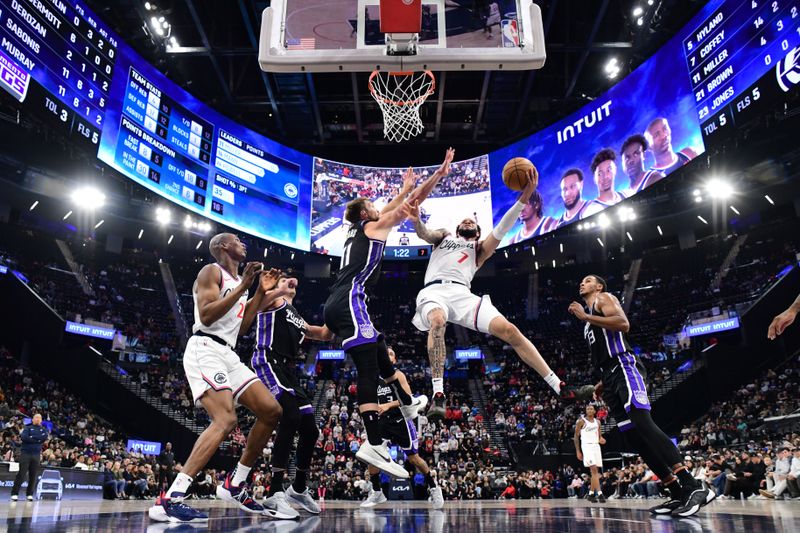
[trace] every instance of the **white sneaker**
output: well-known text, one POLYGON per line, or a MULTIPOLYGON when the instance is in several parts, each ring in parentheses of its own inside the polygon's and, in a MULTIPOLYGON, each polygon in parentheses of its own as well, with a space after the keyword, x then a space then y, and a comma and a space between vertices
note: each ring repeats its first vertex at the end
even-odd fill
POLYGON ((312 498, 308 489, 301 493, 296 492, 291 485, 290 485, 285 494, 287 502, 298 505, 306 511, 313 514, 319 514, 321 511, 319 506, 312 498))
POLYGON ((294 509, 288 503, 284 492, 276 492, 273 496, 262 499, 265 510, 264 514, 273 518, 285 520, 293 520, 299 518, 300 514, 294 509))
POLYGON ((430 500, 434 509, 440 509, 444 506, 444 501, 442 492, 441 488, 437 486, 430 489, 430 500))
POLYGON ((27 501, 33 501, 34 497, 33 499, 33 496, 29 496, 31 495, 27 496, 27 501))
POLYGON ((382 491, 376 491, 371 487, 367 499, 360 504, 360 507, 365 508, 369 508, 386 502, 387 500, 386 496, 384 495, 382 491))
POLYGON ((15 502, 18 501, 18 495, 12 495, 11 497, 11 501, 15 502))
POLYGON ((411 405, 401 406, 400 410, 405 420, 412 420, 417 417, 419 412, 423 411, 427 406, 428 402, 428 398, 425 394, 414 397, 411 405))
POLYGON ((403 467, 392 460, 386 443, 376 446, 371 445, 368 441, 364 441, 356 454, 356 458, 364 462, 372 465, 392 476, 396 478, 405 479, 409 478, 409 474, 403 467))

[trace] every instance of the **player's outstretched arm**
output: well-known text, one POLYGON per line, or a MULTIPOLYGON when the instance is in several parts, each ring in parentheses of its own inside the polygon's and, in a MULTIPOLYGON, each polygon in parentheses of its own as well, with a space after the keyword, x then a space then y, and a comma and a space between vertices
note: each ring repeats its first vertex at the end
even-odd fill
POLYGON ((534 175, 536 170, 532 168, 529 172, 528 181, 524 189, 521 191, 517 201, 506 213, 498 224, 492 231, 489 236, 480 243, 480 249, 478 253, 477 262, 479 267, 493 255, 503 238, 511 229, 518 220, 521 212, 529 200, 536 186, 534 179, 534 175))
POLYGON ((403 202, 400 206, 388 212, 381 214, 378 220, 368 222, 364 227, 364 231, 368 238, 385 241, 392 229, 410 215, 411 206, 407 202, 403 202))
POLYGON ((589 315, 581 304, 574 302, 570 304, 568 311, 578 319, 603 328, 614 331, 628 332, 630 328, 629 322, 618 300, 614 295, 607 293, 601 293, 597 295, 596 306, 604 316, 593 315, 589 315))
POLYGON ((197 303, 200 321, 205 326, 209 326, 226 314, 236 303, 242 295, 246 293, 263 266, 261 262, 248 262, 242 275, 242 280, 239 286, 220 300, 220 270, 213 265, 206 265, 200 272, 196 281, 197 303))
POLYGON ((427 179, 421 184, 414 189, 408 199, 410 203, 417 201, 421 204, 429 196, 441 179, 449 174, 450 170, 450 165, 452 162, 456 151, 452 148, 448 148, 444 161, 440 167, 427 179))
POLYGON ((334 339, 334 334, 325 326, 319 326, 307 325, 306 333, 306 337, 313 340, 322 341, 330 341, 334 339))
POLYGON ((449 233, 446 229, 430 230, 421 220, 419 208, 419 202, 416 201, 410 206, 408 219, 413 222, 416 234, 423 240, 437 247, 449 233))
POLYGON ((413 189, 417 179, 417 177, 414 173, 412 168, 409 166, 403 177, 403 184, 399 193, 382 209, 381 214, 388 212, 400 206, 403 201, 413 189))
POLYGON ((800 295, 797 297, 790 307, 780 314, 774 317, 768 329, 768 339, 773 340, 783 333, 785 329, 793 323, 800 309, 800 295))

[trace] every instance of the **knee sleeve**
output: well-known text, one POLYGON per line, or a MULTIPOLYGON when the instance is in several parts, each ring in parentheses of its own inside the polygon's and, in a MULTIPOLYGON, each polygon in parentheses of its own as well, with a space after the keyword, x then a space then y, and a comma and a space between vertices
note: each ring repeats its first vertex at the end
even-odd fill
POLYGON ((357 399, 359 405, 370 403, 377 403, 378 399, 377 393, 379 368, 377 363, 376 344, 371 344, 357 346, 347 351, 354 361, 358 373, 357 384, 357 399))

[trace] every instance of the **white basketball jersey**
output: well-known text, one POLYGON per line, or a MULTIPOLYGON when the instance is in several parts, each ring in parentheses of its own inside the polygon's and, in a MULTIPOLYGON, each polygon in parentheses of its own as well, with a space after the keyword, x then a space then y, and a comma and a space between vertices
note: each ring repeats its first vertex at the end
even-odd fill
POLYGON ((427 284, 435 280, 456 281, 469 287, 478 267, 477 262, 477 242, 466 240, 460 237, 447 236, 433 251, 427 267, 424 283, 427 284))
POLYGON ((581 417, 584 423, 580 436, 582 445, 591 444, 599 444, 599 424, 596 418, 591 422, 584 417, 581 417))
MULTIPOLYGON (((221 338, 232 347, 235 347, 249 294, 245 293, 239 298, 237 303, 222 316, 209 326, 201 324, 197 299, 196 282, 193 288, 194 310, 194 318, 193 333, 201 331, 221 338)), ((219 265, 215 263, 221 275, 221 279, 219 299, 223 298, 240 285, 241 278, 232 275, 219 265)))

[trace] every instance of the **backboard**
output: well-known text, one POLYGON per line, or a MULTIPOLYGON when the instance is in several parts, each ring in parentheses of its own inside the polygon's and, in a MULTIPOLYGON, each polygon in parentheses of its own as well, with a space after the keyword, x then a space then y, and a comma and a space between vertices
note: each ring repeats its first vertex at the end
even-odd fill
MULTIPOLYGON (((259 60, 262 70, 270 72, 296 72, 460 70, 529 70, 541 68, 546 59, 541 9, 530 0, 422 0, 422 25, 416 48, 410 55, 393 55, 387 52, 385 36, 381 31, 381 17, 380 0, 272 0, 271 5, 263 11, 259 51, 259 60)), ((411 3, 406 0, 392 0, 398 3, 411 3)))

